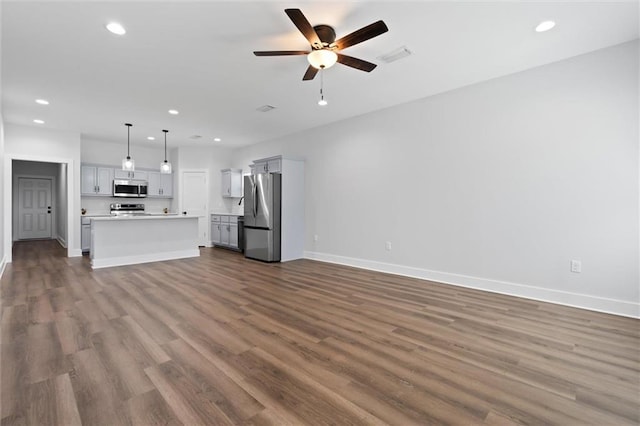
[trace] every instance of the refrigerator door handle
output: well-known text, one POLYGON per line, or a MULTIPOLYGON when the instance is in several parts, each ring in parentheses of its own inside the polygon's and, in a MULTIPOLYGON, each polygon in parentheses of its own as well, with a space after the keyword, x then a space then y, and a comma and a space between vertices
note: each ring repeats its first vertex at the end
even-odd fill
POLYGON ((258 208, 257 201, 257 185, 258 184, 254 183, 253 188, 253 202, 254 218, 257 217, 258 208))

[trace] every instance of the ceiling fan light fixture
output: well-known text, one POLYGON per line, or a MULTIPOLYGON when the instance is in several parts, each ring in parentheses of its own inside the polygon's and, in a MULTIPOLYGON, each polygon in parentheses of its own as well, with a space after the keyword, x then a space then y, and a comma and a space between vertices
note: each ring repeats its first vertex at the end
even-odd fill
POLYGON ((316 69, 324 69, 329 68, 337 62, 338 56, 334 51, 326 49, 320 49, 318 50, 314 50, 307 55, 308 62, 316 69))

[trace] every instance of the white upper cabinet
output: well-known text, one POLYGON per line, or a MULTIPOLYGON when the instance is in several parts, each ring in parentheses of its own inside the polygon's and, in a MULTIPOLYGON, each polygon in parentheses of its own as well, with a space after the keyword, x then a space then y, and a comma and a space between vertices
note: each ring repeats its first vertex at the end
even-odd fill
POLYGON ((127 180, 131 179, 140 180, 148 180, 149 176, 148 175, 149 173, 145 171, 127 171, 119 169, 114 169, 114 179, 123 179, 127 180))
POLYGON ((221 172, 221 195, 224 197, 234 197, 238 198, 243 196, 242 181, 242 169, 222 169, 221 172))
POLYGON ((81 168, 81 195, 91 195, 112 196, 113 168, 84 165, 81 168))
POLYGON ((267 173, 281 173, 282 169, 282 160, 280 156, 275 157, 258 160, 255 160, 252 169, 252 174, 267 173))
POLYGON ((114 179, 131 180, 139 180, 148 181, 148 197, 153 198, 173 198, 173 174, 163 174, 159 172, 145 170, 132 172, 126 171, 117 168, 86 164, 81 165, 81 196, 93 195, 112 196, 113 192, 113 183, 114 179))
POLYGON ((148 197, 153 198, 172 198, 173 194, 173 174, 165 174, 158 172, 147 172, 148 176, 148 197))

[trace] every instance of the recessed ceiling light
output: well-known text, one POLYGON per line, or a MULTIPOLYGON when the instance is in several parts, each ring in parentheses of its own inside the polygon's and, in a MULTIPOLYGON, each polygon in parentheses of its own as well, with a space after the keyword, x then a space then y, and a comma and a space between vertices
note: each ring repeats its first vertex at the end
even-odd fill
POLYGON ((390 63, 395 61, 407 57, 413 53, 405 46, 401 47, 384 55, 378 56, 378 60, 379 59, 386 63, 390 63))
POLYGON ((217 137, 213 139, 215 142, 220 142, 221 140, 221 138, 217 137))
POLYGON ((49 101, 42 99, 36 99, 35 102, 41 105, 49 105, 49 101))
POLYGON ((180 112, 174 109, 170 109, 168 112, 170 114, 174 115, 178 115, 179 113, 180 112))
POLYGON ((536 26, 535 31, 538 32, 544 32, 550 30, 556 25, 554 21, 548 20, 540 23, 536 26))
POLYGON ((268 112, 276 108, 275 106, 269 105, 268 104, 257 108, 256 110, 262 112, 268 112))
POLYGON ((156 137, 150 136, 148 137, 147 138, 147 139, 152 141, 156 139, 154 138, 156 137))
POLYGON ((122 25, 116 22, 111 22, 105 26, 112 33, 118 35, 123 35, 127 32, 126 31, 122 25))
POLYGON ((39 119, 34 119, 33 122, 39 124, 44 124, 45 122, 43 120, 39 119))

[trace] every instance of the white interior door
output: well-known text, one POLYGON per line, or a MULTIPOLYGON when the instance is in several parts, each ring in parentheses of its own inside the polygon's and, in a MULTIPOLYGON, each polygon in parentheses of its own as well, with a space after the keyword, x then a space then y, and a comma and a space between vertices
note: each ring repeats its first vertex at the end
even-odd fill
POLYGON ((18 209, 18 239, 38 239, 51 238, 52 234, 52 183, 50 179, 25 178, 19 178, 18 187, 19 206, 18 209))
POLYGON ((209 192, 207 178, 208 173, 205 171, 184 171, 181 176, 182 186, 180 193, 181 203, 181 211, 191 215, 199 217, 199 246, 205 246, 208 242, 208 228, 209 222, 207 209, 208 204, 207 201, 209 192))

